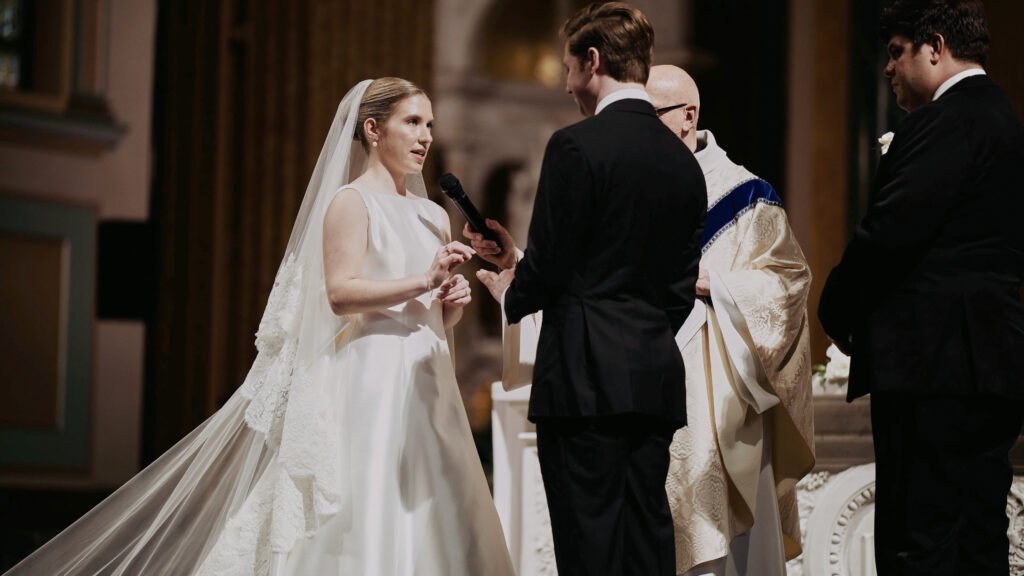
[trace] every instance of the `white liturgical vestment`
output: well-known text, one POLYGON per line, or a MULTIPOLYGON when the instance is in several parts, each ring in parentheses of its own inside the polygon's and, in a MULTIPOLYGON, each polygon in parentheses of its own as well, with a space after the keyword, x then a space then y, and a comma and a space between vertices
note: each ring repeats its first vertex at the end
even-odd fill
POLYGON ((813 412, 810 381, 811 365, 806 301, 811 281, 810 271, 775 191, 765 182, 730 160, 709 131, 700 131, 699 140, 703 145, 695 155, 706 177, 709 207, 701 265, 710 275, 711 296, 699 298, 692 313, 677 336, 686 367, 688 425, 677 432, 671 447, 672 458, 666 486, 675 524, 677 573, 682 574, 701 564, 720 565, 730 556, 729 569, 710 573, 755 573, 767 576, 784 573, 783 560, 800 554, 800 533, 794 484, 813 468, 813 412))

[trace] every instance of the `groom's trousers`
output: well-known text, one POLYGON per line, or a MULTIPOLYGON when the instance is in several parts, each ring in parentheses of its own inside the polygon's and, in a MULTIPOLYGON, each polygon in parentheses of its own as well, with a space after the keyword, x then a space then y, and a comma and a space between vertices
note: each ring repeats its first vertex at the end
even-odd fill
POLYGON ((579 418, 547 418, 536 421, 538 454, 550 515, 559 576, 590 575, 615 576, 621 575, 674 576, 675 560, 673 523, 665 489, 669 460, 669 449, 676 426, 648 416, 618 415, 609 417, 579 418))
POLYGON ((1019 436, 1024 418, 1024 401, 1002 397, 979 395, 926 395, 875 391, 871 393, 871 417, 876 457, 875 554, 878 576, 928 576, 1005 575, 1009 573, 1006 505, 1013 471, 1007 454, 1019 436))

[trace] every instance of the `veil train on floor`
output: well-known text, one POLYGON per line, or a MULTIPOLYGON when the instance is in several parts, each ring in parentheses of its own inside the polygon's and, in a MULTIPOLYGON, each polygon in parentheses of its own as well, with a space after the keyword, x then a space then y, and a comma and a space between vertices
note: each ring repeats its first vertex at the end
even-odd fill
MULTIPOLYGON (((336 434, 343 412, 335 403, 319 401, 328 377, 323 358, 346 323, 331 312, 325 293, 322 242, 324 213, 337 191, 359 173, 352 168, 366 165, 362 147, 353 145, 359 106, 370 79, 353 87, 341 101, 302 202, 256 337, 258 355, 243 384, 221 409, 91 511, 7 573, 12 576, 33 575, 246 574, 270 574, 297 542, 343 511, 350 497, 339 480, 346 465, 344 449, 336 434)), ((425 193, 421 177, 410 185, 415 193, 425 193)))

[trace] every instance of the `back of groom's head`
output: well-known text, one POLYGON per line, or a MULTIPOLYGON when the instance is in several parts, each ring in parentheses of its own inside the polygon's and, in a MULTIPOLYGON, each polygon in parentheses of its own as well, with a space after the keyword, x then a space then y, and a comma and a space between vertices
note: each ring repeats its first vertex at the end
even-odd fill
POLYGON ((988 54, 990 38, 984 8, 980 0, 896 0, 884 11, 881 21, 881 32, 883 43, 895 36, 902 36, 912 41, 915 51, 926 43, 933 43, 936 35, 942 35, 953 57, 961 61, 972 62, 985 66, 988 54))
POLYGON ((646 83, 650 71, 654 37, 653 28, 644 14, 636 8, 624 2, 599 3, 595 2, 577 12, 564 23, 562 30, 569 53, 581 62, 586 61, 588 49, 592 47, 597 49, 608 75, 621 82, 646 83))

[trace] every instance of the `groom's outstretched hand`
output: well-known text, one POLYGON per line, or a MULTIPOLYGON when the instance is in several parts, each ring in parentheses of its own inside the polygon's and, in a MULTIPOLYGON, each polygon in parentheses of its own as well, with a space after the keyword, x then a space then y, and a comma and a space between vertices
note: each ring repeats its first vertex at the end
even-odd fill
POLYGON ((499 274, 488 270, 481 269, 476 272, 477 277, 487 288, 489 292, 496 301, 501 303, 503 294, 512 282, 515 277, 515 268, 503 269, 499 274))
POLYGON ((486 240, 482 234, 472 230, 468 223, 464 225, 463 234, 470 242, 477 255, 486 261, 496 265, 505 270, 513 268, 516 262, 516 248, 514 240, 510 233, 498 221, 491 219, 486 219, 486 225, 498 236, 501 246, 491 240, 486 240))

